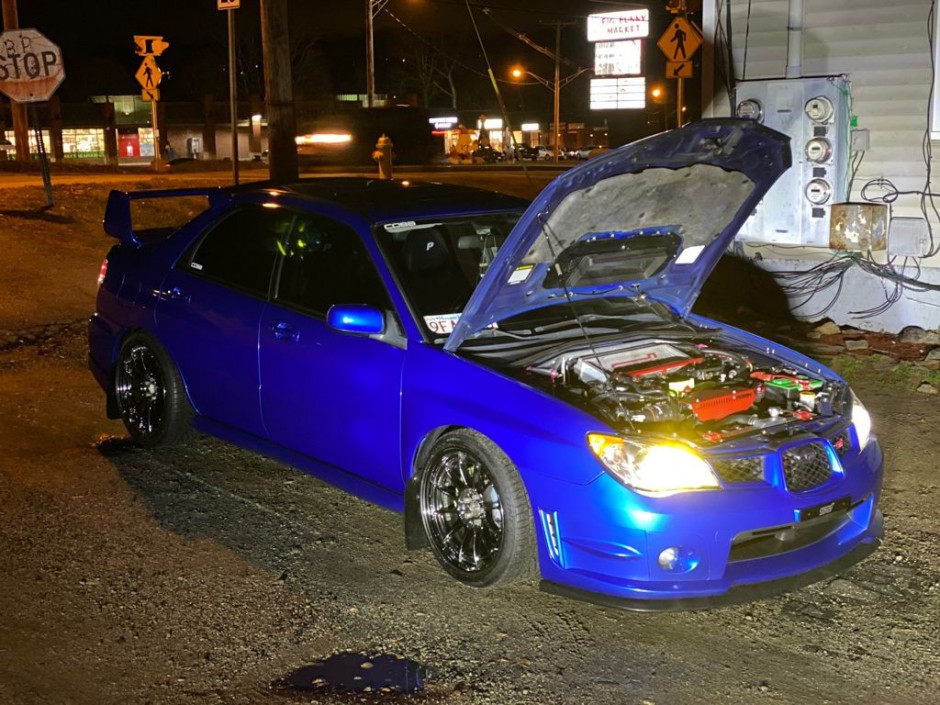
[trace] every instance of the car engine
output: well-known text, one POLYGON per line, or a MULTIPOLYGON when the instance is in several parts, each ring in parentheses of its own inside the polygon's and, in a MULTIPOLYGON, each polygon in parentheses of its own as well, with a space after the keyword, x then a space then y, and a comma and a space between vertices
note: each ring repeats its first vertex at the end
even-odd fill
POLYGON ((763 355, 745 354, 702 342, 674 341, 664 339, 611 347, 569 349, 542 362, 526 366, 526 375, 530 382, 601 417, 614 426, 678 436, 699 445, 711 445, 739 436, 796 421, 805 421, 833 414, 833 399, 841 397, 841 384, 806 375, 763 355))

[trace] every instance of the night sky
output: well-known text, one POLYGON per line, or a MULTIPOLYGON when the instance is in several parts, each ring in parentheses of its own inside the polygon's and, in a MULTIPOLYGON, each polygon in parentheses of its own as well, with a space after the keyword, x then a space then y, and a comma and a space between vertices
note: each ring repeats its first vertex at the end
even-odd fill
MULTIPOLYGON (((164 101, 195 101, 205 94, 227 95, 226 13, 218 11, 213 0, 19 0, 20 26, 36 28, 61 47, 67 76, 59 92, 62 101, 84 101, 91 95, 136 93, 138 87, 133 76, 141 59, 134 54, 132 37, 136 34, 162 35, 171 45, 158 62, 165 74, 161 89, 164 101)), ((667 21, 662 2, 634 5, 596 0, 472 0, 473 14, 484 42, 480 48, 465 0, 389 0, 386 7, 399 19, 398 23, 384 11, 376 19, 376 91, 395 94, 407 80, 408 64, 420 49, 429 49, 420 36, 460 64, 454 75, 460 83, 463 104, 494 103, 486 74, 488 58, 497 76, 508 80, 508 67, 520 63, 541 76, 552 77, 553 62, 508 34, 479 10, 489 6, 495 19, 554 49, 554 21, 573 22, 562 34, 562 55, 571 61, 562 75, 593 64, 592 49, 585 36, 586 14, 648 6, 653 12, 651 34, 658 34, 667 21)), ((295 98, 302 100, 334 94, 365 91, 365 0, 288 0, 291 42, 299 61, 293 70, 295 98)), ((263 92, 259 14, 260 0, 242 0, 242 7, 235 12, 238 40, 240 95, 263 92)), ((511 110, 547 110, 551 102, 551 92, 536 84, 526 88, 508 84, 505 95, 511 110)), ((561 93, 569 111, 586 104, 588 81, 584 76, 561 93)), ((647 72, 662 71, 654 36, 647 44, 647 72)), ((446 107, 446 97, 438 96, 439 107, 446 107)))

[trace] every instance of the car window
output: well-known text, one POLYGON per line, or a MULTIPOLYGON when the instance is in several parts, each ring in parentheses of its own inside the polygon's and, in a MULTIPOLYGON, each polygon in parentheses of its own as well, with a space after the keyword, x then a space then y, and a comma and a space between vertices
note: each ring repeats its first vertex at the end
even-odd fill
POLYGON ((294 215, 282 209, 270 209, 252 205, 236 209, 214 226, 201 240, 185 266, 192 272, 251 293, 265 296, 269 293, 270 280, 278 250, 278 244, 289 234, 294 215))
POLYGON ((514 213, 490 213, 439 219, 424 222, 408 221, 386 223, 376 228, 377 238, 412 308, 429 333, 435 336, 450 332, 474 289, 520 215, 514 213))
POLYGON ((339 304, 365 304, 384 310, 392 308, 387 294, 370 256, 356 232, 337 222, 326 218, 306 214, 297 216, 292 230, 282 245, 283 260, 280 271, 276 297, 279 302, 291 305, 324 317, 331 306, 339 304))

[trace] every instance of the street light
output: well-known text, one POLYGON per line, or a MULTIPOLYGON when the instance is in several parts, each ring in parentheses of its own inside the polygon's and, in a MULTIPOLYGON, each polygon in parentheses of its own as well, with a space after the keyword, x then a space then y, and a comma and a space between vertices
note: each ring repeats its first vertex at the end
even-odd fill
POLYGON ((520 66, 516 66, 511 69, 511 76, 518 80, 524 76, 528 76, 544 86, 554 93, 554 118, 553 157, 555 162, 559 162, 560 122, 560 94, 563 87, 590 69, 583 68, 568 76, 563 79, 560 76, 560 63, 556 59, 554 80, 552 81, 535 74, 520 66))

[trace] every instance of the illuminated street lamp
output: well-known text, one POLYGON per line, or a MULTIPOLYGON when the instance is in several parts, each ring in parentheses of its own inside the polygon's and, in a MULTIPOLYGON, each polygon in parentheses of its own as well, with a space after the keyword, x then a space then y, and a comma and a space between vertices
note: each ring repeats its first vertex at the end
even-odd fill
POLYGON ((559 63, 556 59, 554 81, 551 81, 529 71, 521 66, 514 66, 511 70, 511 76, 517 80, 527 76, 546 87, 554 93, 554 117, 553 158, 555 162, 559 162, 560 122, 560 94, 563 87, 590 69, 583 68, 568 76, 563 79, 560 76, 560 68, 559 63))

